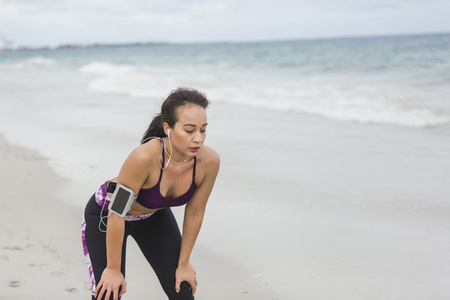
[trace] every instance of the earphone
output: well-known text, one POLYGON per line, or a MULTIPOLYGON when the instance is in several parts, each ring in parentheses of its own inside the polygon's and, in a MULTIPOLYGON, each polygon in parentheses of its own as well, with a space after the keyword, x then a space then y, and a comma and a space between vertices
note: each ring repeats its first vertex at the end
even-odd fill
MULTIPOLYGON (((177 165, 185 163, 189 157, 187 155, 186 158, 181 162, 175 162, 172 158, 173 150, 170 138, 170 129, 168 129, 167 134, 169 144, 170 148, 170 153, 165 148, 163 143, 162 145, 163 149, 166 154, 167 154, 168 158, 166 165, 164 166, 161 165, 161 159, 162 154, 161 152, 159 162, 162 170, 165 170, 169 164, 170 160, 173 164, 177 164, 177 165)), ((147 141, 153 138, 157 138, 158 139, 162 142, 163 141, 161 137, 148 137, 141 142, 141 145, 145 143, 147 141)))
MULTIPOLYGON (((162 166, 161 163, 161 158, 163 154, 163 152, 161 152, 159 158, 159 165, 162 170, 165 170, 167 167, 170 161, 170 158, 167 162, 165 166, 162 166)), ((141 142, 141 145, 148 141, 149 140, 155 138, 161 141, 161 142, 163 141, 161 137, 152 136, 145 139, 141 142)), ((165 150, 164 145, 162 142, 162 147, 167 154, 167 150, 165 150)))
POLYGON ((101 227, 101 225, 104 225, 105 228, 107 228, 107 223, 105 223, 104 219, 107 219, 111 213, 109 211, 108 214, 105 216, 103 216, 103 213, 106 202, 106 199, 104 199, 104 200, 100 214, 100 219, 98 227, 100 231, 106 233, 106 230, 103 230, 101 227))
POLYGON ((170 148, 170 153, 165 149, 164 149, 169 159, 167 160, 172 162, 172 163, 177 165, 185 163, 189 157, 187 155, 186 158, 185 157, 184 161, 179 162, 175 162, 172 157, 173 152, 173 148, 171 143, 170 134, 170 129, 168 129, 167 134, 169 144, 170 148))

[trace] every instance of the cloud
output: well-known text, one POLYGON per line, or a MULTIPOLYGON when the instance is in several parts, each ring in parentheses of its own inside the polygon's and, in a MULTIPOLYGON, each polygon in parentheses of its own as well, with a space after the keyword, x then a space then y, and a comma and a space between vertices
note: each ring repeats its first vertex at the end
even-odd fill
POLYGON ((77 42, 179 41, 183 42, 194 41, 291 39, 309 37, 322 37, 354 35, 450 31, 450 20, 447 13, 450 9, 450 2, 442 0, 370 0, 366 1, 354 0, 331 1, 327 0, 265 1, 243 0, 216 1, 196 0, 168 0, 164 1, 148 0, 109 1, 105 0, 0 0, 0 32, 20 44, 38 45, 77 42))

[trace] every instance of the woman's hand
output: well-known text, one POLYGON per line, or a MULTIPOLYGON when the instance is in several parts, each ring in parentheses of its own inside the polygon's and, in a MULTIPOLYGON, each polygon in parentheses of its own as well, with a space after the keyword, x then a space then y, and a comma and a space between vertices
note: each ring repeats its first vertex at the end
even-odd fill
POLYGON ((193 267, 191 263, 187 263, 189 264, 178 266, 177 270, 176 271, 176 284, 175 289, 177 293, 180 291, 180 286, 181 282, 185 281, 189 283, 191 287, 192 291, 192 295, 194 295, 196 291, 198 283, 196 277, 196 271, 194 267, 193 267))
POLYGON ((120 270, 111 269, 106 267, 102 274, 101 279, 96 288, 95 293, 95 298, 102 299, 102 298, 106 290, 105 299, 110 299, 111 292, 113 295, 113 299, 116 300, 126 292, 126 282, 124 277, 120 270), (119 295, 119 287, 121 290, 119 295))

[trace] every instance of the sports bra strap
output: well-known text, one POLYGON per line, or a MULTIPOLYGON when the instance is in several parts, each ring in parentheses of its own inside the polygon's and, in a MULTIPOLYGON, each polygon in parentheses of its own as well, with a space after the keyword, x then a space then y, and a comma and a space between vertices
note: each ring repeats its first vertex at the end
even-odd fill
POLYGON ((195 178, 196 168, 196 155, 194 158, 193 174, 193 182, 195 182, 195 178))
MULTIPOLYGON (((160 140, 162 148, 162 166, 166 165, 165 164, 165 159, 164 146, 163 141, 161 138, 160 140)), ((193 177, 192 181, 195 182, 196 166, 196 157, 194 157, 193 173, 193 177)), ((160 174, 158 182, 158 186, 160 183, 162 178, 163 172, 163 168, 161 168, 160 174)))

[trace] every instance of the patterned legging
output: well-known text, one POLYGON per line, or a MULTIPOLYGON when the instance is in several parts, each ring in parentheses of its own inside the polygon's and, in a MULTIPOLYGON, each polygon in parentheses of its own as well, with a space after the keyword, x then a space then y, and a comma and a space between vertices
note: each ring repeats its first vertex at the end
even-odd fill
MULTIPOLYGON (((127 237, 132 235, 147 260, 155 272, 169 300, 194 300, 190 286, 187 282, 182 282, 180 292, 176 294, 175 287, 175 273, 178 263, 181 244, 181 235, 176 221, 170 208, 166 208, 158 211, 149 217, 143 220, 131 221, 125 221, 125 234, 122 249, 122 259, 121 270, 125 277, 125 265, 126 245, 127 237)), ((96 299, 93 295, 96 287, 96 283, 100 281, 102 273, 107 264, 106 251, 106 233, 99 230, 99 225, 102 209, 96 201, 94 194, 87 205, 84 214, 84 219, 82 223, 82 239, 84 251, 88 265, 92 283, 92 299, 96 299)))

